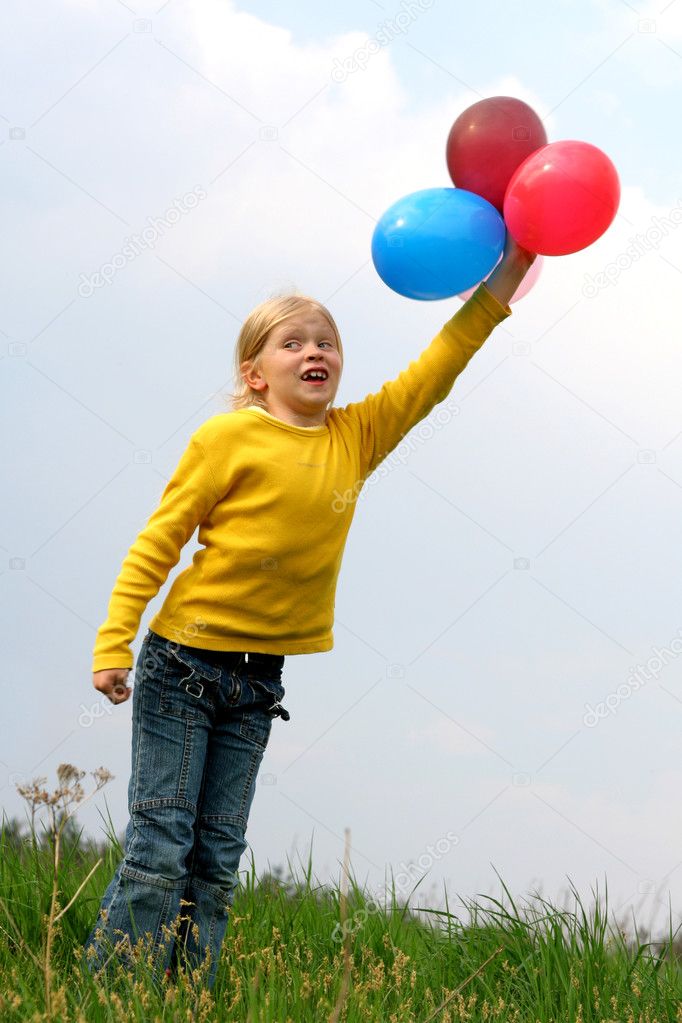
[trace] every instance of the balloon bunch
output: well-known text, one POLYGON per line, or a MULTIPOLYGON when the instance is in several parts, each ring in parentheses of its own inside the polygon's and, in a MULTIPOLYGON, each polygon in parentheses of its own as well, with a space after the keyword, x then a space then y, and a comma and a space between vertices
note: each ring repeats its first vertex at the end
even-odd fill
POLYGON ((516 301, 528 292, 539 276, 543 255, 563 255, 579 251, 596 241, 607 229, 616 215, 621 194, 617 171, 607 155, 589 143, 572 139, 548 143, 542 122, 530 106, 514 97, 487 98, 470 106, 454 121, 447 140, 446 163, 455 188, 431 188, 412 193, 395 202, 381 217, 372 236, 372 258, 378 274, 387 285, 402 296, 430 301, 459 295, 465 299, 489 275, 501 259, 507 230, 523 249, 539 254, 511 300, 516 301))

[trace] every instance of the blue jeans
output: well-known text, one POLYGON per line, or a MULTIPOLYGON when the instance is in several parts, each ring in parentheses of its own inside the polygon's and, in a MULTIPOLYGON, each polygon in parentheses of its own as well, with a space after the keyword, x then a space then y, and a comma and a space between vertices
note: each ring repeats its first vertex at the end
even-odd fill
POLYGON ((175 644, 148 630, 137 661, 132 710, 132 768, 128 791, 129 820, 125 838, 125 853, 103 897, 97 922, 85 944, 86 964, 93 971, 116 959, 132 967, 126 944, 151 935, 155 978, 159 978, 182 959, 192 968, 200 964, 210 950, 207 985, 212 988, 238 877, 239 860, 247 844, 244 837, 258 773, 275 716, 290 717, 280 703, 285 691, 281 681, 284 656, 212 651, 175 644))

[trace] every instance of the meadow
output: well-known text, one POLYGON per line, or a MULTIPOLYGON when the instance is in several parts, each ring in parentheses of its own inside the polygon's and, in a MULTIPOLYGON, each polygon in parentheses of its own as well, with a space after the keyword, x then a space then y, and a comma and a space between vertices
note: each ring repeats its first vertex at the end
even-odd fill
MULTIPOLYGON (((350 869, 347 844, 340 886, 319 883, 313 876, 312 861, 259 874, 253 861, 241 871, 215 986, 210 992, 203 982, 204 966, 155 983, 149 967, 149 949, 143 936, 134 948, 134 968, 118 967, 106 977, 95 977, 84 967, 82 947, 95 919, 101 897, 123 851, 108 820, 106 841, 99 845, 83 837, 74 813, 86 796, 80 783, 85 773, 69 765, 59 765, 57 788, 50 793, 39 778, 22 792, 32 810, 26 825, 3 817, 0 839, 0 1018, 3 1023, 50 1021, 241 1021, 245 1023, 294 1023, 330 1021, 401 1023, 518 1021, 522 1023, 637 1023, 682 1022, 682 942, 671 928, 666 940, 646 941, 624 932, 609 919, 608 892, 595 890, 588 908, 573 887, 565 906, 555 906, 538 894, 515 900, 500 877, 502 897, 457 898, 457 911, 445 901, 445 909, 414 908, 389 885, 383 901, 361 888, 350 869)), ((111 777, 100 768, 91 796, 111 777)))

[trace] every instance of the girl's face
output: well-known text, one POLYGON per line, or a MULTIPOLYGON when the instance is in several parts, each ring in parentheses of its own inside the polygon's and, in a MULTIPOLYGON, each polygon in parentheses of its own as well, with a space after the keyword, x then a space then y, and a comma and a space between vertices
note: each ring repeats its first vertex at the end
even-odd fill
POLYGON ((253 389, 262 393, 268 412, 292 425, 302 426, 323 425, 326 417, 326 407, 337 388, 342 370, 342 360, 331 325, 323 314, 316 310, 311 309, 292 316, 272 329, 260 356, 260 366, 254 370, 252 359, 242 363, 241 370, 244 379, 253 389), (326 375, 324 381, 304 379, 314 369, 323 370, 326 375))

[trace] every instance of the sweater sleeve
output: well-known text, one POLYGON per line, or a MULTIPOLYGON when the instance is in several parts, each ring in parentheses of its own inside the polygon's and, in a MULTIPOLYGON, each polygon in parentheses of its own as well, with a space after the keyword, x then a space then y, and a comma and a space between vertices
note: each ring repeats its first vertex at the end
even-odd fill
POLYGON ((423 353, 394 379, 384 384, 379 392, 367 396, 363 401, 346 406, 343 412, 359 430, 361 441, 361 465, 364 479, 368 477, 405 435, 448 395, 457 377, 496 326, 511 314, 511 309, 501 304, 482 284, 470 298, 443 327, 423 353))
POLYGON ((150 518, 125 557, 110 599, 106 620, 98 630, 93 656, 93 672, 109 668, 132 668, 133 658, 130 644, 134 641, 144 609, 164 583, 172 567, 178 562, 182 548, 219 498, 213 473, 201 442, 193 435, 162 495, 159 506, 150 518))

